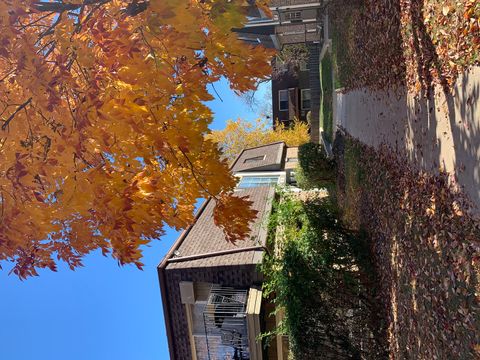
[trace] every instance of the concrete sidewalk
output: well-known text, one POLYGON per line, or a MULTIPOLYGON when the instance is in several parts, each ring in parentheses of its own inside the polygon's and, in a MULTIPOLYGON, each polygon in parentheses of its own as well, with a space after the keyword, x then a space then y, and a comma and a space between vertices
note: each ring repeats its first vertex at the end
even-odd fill
POLYGON ((455 85, 452 95, 445 95, 440 87, 435 88, 435 93, 428 99, 415 97, 403 91, 373 92, 365 90, 352 91, 345 94, 338 94, 334 121, 352 135, 367 144, 377 146, 383 142, 404 153, 409 160, 425 170, 435 172, 444 169, 452 175, 452 181, 462 187, 477 208, 476 212, 480 214, 480 67, 475 67, 459 78, 455 85))

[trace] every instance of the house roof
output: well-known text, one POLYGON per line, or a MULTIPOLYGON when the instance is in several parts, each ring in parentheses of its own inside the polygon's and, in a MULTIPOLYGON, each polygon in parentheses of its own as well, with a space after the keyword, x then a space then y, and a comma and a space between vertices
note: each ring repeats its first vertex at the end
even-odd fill
POLYGON ((223 232, 219 227, 215 226, 213 218, 214 202, 209 200, 198 219, 183 238, 176 248, 171 261, 166 265, 166 269, 192 268, 215 266, 228 266, 235 265, 250 264, 259 262, 258 252, 262 253, 261 249, 242 251, 229 254, 225 252, 241 249, 247 250, 259 246, 264 246, 266 239, 266 226, 263 222, 265 215, 270 209, 274 191, 273 187, 265 186, 236 191, 236 196, 246 196, 253 202, 252 207, 258 211, 257 217, 254 223, 250 226, 251 231, 249 235, 245 240, 241 240, 234 244, 227 241, 223 232), (182 261, 183 257, 190 260, 182 261))
MULTIPOLYGON (((173 245, 170 250, 159 265, 159 268, 170 269, 197 266, 211 266, 213 259, 206 260, 200 258, 212 258, 212 256, 197 256, 196 260, 178 261, 178 257, 190 257, 194 255, 204 255, 222 251, 234 251, 238 249, 264 245, 266 235, 262 228, 262 221, 270 210, 271 204, 274 194, 274 188, 269 186, 235 190, 237 196, 247 196, 252 203, 252 207, 258 211, 256 220, 251 226, 251 232, 248 239, 240 241, 235 245, 228 242, 225 237, 222 230, 215 225, 213 219, 213 210, 215 205, 211 199, 207 199, 201 206, 196 215, 193 224, 184 231, 173 245), (176 257, 175 264, 183 263, 181 265, 175 265, 167 264, 172 257, 176 257)), ((234 172, 266 170, 277 171, 282 169, 286 146, 284 142, 276 142, 270 144, 244 149, 233 162, 230 169, 234 172), (245 160, 263 156, 262 160, 245 162, 245 160)), ((219 263, 215 266, 248 263, 249 255, 239 256, 238 253, 234 256, 226 255, 214 256, 219 263)))
POLYGON ((283 157, 286 146, 285 142, 278 142, 250 148, 249 148, 242 151, 233 163, 231 168, 233 172, 254 171, 280 171, 282 168, 283 157), (258 160, 253 160, 256 158, 262 158, 258 160))

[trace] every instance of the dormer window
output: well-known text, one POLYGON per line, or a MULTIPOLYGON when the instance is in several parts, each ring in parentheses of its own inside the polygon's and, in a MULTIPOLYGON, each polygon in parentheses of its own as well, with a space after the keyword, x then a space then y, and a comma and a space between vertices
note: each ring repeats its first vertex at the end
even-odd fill
POLYGON ((265 155, 260 155, 262 156, 259 156, 248 158, 244 160, 244 163, 250 163, 259 161, 263 161, 265 159, 265 155))
POLYGON ((301 19, 301 13, 300 11, 297 11, 293 12, 287 12, 285 16, 286 18, 286 20, 290 20, 290 21, 294 20, 298 20, 301 19))

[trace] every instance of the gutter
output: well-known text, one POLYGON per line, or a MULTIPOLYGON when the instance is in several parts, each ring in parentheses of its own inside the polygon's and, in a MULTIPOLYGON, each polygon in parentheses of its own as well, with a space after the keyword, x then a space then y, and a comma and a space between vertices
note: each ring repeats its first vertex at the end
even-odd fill
POLYGON ((242 252, 255 251, 259 250, 266 251, 268 254, 268 249, 264 246, 254 246, 252 247, 248 247, 233 249, 217 251, 216 252, 199 254, 186 256, 183 257, 171 258, 166 261, 169 263, 175 263, 194 260, 206 258, 219 256, 238 253, 242 252))

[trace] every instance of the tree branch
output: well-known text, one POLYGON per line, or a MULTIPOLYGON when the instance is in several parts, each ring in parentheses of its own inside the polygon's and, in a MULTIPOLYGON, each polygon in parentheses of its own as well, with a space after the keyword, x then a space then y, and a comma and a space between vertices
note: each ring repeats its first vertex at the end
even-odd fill
MULTIPOLYGON (((66 11, 75 11, 89 5, 102 5, 107 3, 112 0, 84 0, 83 2, 74 4, 74 3, 57 2, 53 2, 39 1, 34 3, 33 6, 37 11, 44 12, 62 13, 66 11)), ((146 10, 149 4, 149 0, 142 1, 134 0, 126 6, 126 8, 122 9, 125 14, 129 16, 135 16, 142 12, 146 10)))
POLYGON ((17 108, 9 117, 4 123, 1 128, 4 131, 8 126, 11 121, 12 121, 16 114, 30 104, 32 100, 32 97, 29 98, 29 99, 19 106, 17 108))
POLYGON ((74 11, 79 9, 83 6, 88 5, 103 4, 108 2, 112 0, 84 0, 83 2, 75 4, 73 3, 66 3, 62 1, 58 2, 52 2, 40 1, 33 3, 33 7, 37 10, 42 12, 47 11, 47 12, 62 13, 66 11, 74 11))
POLYGON ((195 167, 189 158, 183 150, 179 149, 179 150, 185 158, 189 164, 189 166, 188 166, 195 180, 200 187, 211 197, 216 200, 218 200, 217 196, 211 193, 203 184, 198 178, 196 173, 195 171, 195 167))

